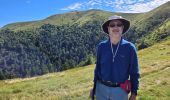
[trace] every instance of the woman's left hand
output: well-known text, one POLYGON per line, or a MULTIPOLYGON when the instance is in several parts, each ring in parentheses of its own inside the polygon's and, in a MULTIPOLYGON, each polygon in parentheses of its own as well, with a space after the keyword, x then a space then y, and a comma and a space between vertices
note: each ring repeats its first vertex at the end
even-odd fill
POLYGON ((130 100, 136 100, 136 95, 132 94, 131 95, 129 99, 130 100))

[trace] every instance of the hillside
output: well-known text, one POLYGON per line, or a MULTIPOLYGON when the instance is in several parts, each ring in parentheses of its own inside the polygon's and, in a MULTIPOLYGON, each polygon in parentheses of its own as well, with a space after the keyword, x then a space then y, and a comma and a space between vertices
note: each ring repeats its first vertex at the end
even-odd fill
MULTIPOLYGON (((170 8, 170 1, 156 8, 151 11, 144 13, 121 13, 111 12, 100 10, 94 9, 86 11, 74 11, 61 14, 59 14, 53 15, 41 20, 26 22, 21 22, 8 24, 1 28, 1 30, 4 29, 8 29, 16 31, 32 30, 40 27, 43 25, 47 24, 59 26, 63 26, 67 25, 69 26, 76 25, 81 27, 84 25, 88 24, 101 25, 109 16, 114 15, 120 15, 130 20, 131 22, 131 28, 127 34, 124 36, 128 39, 134 42, 135 43, 142 45, 145 45, 145 48, 153 44, 151 43, 147 43, 145 39, 142 38, 144 38, 148 35, 152 34, 153 32, 154 31, 166 22, 170 16, 170 12, 169 14, 170 8), (98 23, 96 24, 95 22, 97 21, 98 23), (139 44, 142 43, 144 44, 139 44), (134 35, 135 33, 135 37, 134 35)), ((101 29, 98 30, 101 31, 101 29)))
POLYGON ((82 25, 88 22, 99 21, 101 21, 103 24, 103 21, 109 17, 109 16, 114 15, 114 14, 123 16, 129 19, 133 19, 134 17, 138 15, 139 14, 117 13, 111 12, 99 10, 93 9, 94 10, 83 11, 79 12, 81 11, 67 12, 69 13, 59 14, 53 15, 45 19, 36 21, 25 22, 13 23, 6 25, 3 27, 1 28, 4 29, 9 28, 9 29, 18 31, 19 30, 26 30, 34 28, 37 28, 45 24, 58 25, 70 25, 70 26, 75 24, 82 25))
POLYGON ((146 36, 141 38, 141 39, 144 43, 148 45, 152 45, 156 43, 157 42, 161 41, 167 38, 169 38, 170 34, 170 27, 169 29, 170 25, 170 18, 169 18, 167 19, 163 22, 163 23, 159 25, 160 26, 156 28, 151 32, 150 33, 150 34, 146 36))
POLYGON ((162 40, 168 36, 170 32, 169 29, 167 33, 164 31, 167 31, 167 30, 160 30, 160 33, 158 31, 157 33, 161 34, 168 34, 166 35, 165 36, 161 38, 155 37, 153 35, 153 31, 159 30, 157 29, 161 26, 164 26, 165 22, 166 24, 167 22, 170 17, 170 12, 169 14, 170 8, 170 1, 166 3, 148 12, 140 14, 135 17, 132 22, 132 26, 130 30, 125 36, 132 41, 140 45, 141 45, 141 42, 143 46, 144 44, 146 48, 147 47, 154 44, 154 42, 157 42, 162 40), (146 42, 148 38, 147 37, 147 39, 144 38, 148 36, 149 34, 150 36, 149 38, 151 38, 150 41, 152 38, 152 43, 150 43, 146 42), (153 39, 152 36, 153 37, 155 38, 153 39))
MULTIPOLYGON (((30 78, 19 79, 15 79, 0 81, 0 100, 8 100, 10 99, 21 100, 25 99, 30 100, 84 100, 88 100, 88 95, 90 90, 92 86, 93 74, 94 66, 96 65, 89 65, 89 66, 77 68, 61 72, 48 74, 42 76, 30 78)), ((140 89, 139 93, 138 100, 169 100, 170 98, 170 82, 169 78, 170 74, 170 40, 167 40, 162 42, 148 48, 141 50, 138 52, 140 68, 141 70, 140 89)))

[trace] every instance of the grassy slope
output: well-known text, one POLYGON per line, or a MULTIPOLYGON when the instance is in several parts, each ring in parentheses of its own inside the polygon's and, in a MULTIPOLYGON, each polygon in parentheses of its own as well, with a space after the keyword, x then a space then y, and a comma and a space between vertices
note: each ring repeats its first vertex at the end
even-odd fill
POLYGON ((170 9, 170 5, 169 7, 170 3, 170 1, 158 7, 157 8, 145 13, 138 14, 134 20, 133 22, 132 20, 132 25, 139 26, 136 28, 141 28, 146 26, 144 25, 148 22, 153 22, 156 20, 151 20, 154 18, 161 15, 163 17, 165 17, 166 14, 166 16, 170 14, 168 13, 170 9))
POLYGON ((159 26, 159 27, 153 30, 150 34, 145 37, 142 38, 146 41, 144 42, 149 43, 147 44, 152 45, 159 41, 164 40, 160 38, 162 37, 161 36, 167 35, 169 36, 165 38, 164 36, 165 39, 169 37, 170 35, 170 27, 169 29, 170 25, 170 18, 168 18, 168 19, 164 21, 165 22, 160 25, 159 26))
MULTIPOLYGON (((54 100, 59 99, 59 100, 63 99, 82 100, 88 100, 89 89, 90 90, 92 86, 94 65, 89 65, 91 66, 77 68, 57 73, 54 73, 45 75, 38 77, 22 79, 14 79, 10 80, 0 81, 0 100, 19 100, 21 99, 26 100, 24 99, 31 100, 54 100)), ((141 69, 142 76, 140 82, 141 82, 140 87, 140 89, 138 99, 141 100, 170 100, 170 82, 169 78, 170 74, 170 39, 160 43, 146 49, 141 50, 138 54, 139 56, 139 61, 141 69)))

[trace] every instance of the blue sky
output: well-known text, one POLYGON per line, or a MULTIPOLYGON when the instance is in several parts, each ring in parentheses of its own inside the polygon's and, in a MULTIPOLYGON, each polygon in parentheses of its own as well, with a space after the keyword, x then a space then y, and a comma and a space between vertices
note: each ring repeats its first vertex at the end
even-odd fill
POLYGON ((55 14, 64 13, 66 12, 78 10, 79 11, 93 9, 98 9, 115 12, 134 13, 146 12, 151 10, 169 1, 170 1, 170 0, 0 0, 0 27, 1 27, 7 24, 12 23, 18 22, 29 21, 40 20, 55 14))

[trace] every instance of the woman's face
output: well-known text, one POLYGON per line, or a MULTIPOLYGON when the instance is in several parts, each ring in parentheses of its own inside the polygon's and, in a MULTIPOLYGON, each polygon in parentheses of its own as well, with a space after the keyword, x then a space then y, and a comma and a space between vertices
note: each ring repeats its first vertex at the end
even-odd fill
POLYGON ((121 21, 119 20, 112 20, 109 24, 108 28, 109 36, 112 38, 120 38, 122 35, 123 29, 123 25, 121 21))

